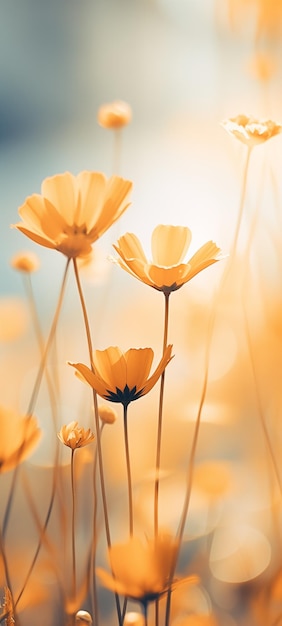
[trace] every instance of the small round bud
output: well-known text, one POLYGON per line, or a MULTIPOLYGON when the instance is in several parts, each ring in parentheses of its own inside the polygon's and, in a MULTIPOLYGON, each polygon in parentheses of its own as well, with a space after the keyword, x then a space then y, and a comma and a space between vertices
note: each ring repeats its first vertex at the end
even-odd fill
POLYGON ((11 259, 10 263, 13 268, 19 271, 26 273, 31 273, 38 270, 40 265, 39 259, 35 253, 28 251, 26 252, 21 252, 14 255, 11 259))
POLYGON ((80 610, 76 613, 75 618, 75 623, 77 626, 81 626, 84 624, 92 625, 93 621, 91 616, 88 612, 83 610, 80 610))
POLYGON ((98 411, 99 416, 102 422, 106 423, 107 424, 112 424, 116 421, 117 417, 117 414, 115 410, 110 407, 106 405, 103 404, 99 406, 98 411))
POLYGON ((119 129, 128 124, 129 124, 132 118, 132 113, 130 105, 123 101, 114 101, 114 102, 102 105, 99 109, 97 117, 99 125, 108 129, 119 129))

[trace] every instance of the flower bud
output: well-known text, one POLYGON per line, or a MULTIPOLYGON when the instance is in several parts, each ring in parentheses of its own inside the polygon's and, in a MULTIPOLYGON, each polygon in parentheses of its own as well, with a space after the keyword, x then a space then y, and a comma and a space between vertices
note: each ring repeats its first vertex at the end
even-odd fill
POLYGON ((114 101, 114 102, 102 105, 99 109, 97 117, 99 125, 105 128, 112 129, 119 129, 126 125, 130 123, 132 117, 132 113, 130 105, 123 101, 114 101))

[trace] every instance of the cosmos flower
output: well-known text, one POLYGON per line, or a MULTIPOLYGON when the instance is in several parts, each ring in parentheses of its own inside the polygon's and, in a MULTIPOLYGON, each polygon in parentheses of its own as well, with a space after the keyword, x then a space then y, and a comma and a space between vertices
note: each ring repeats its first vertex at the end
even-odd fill
POLYGON ((127 103, 123 101, 118 100, 111 103, 104 104, 99 108, 97 117, 99 125, 105 128, 110 129, 117 130, 130 123, 132 117, 132 113, 131 108, 127 103))
POLYGON ((189 228, 184 226, 158 225, 153 231, 151 240, 152 258, 151 263, 146 257, 139 239, 132 233, 127 233, 119 239, 114 247, 120 258, 115 260, 121 267, 144 283, 168 295, 181 287, 201 271, 219 260, 220 249, 211 241, 207 242, 192 256, 188 262, 183 261, 190 245, 192 234, 189 228))
POLYGON ((34 194, 26 199, 24 203, 19 209, 19 214, 23 221, 13 225, 35 242, 46 247, 58 250, 69 258, 74 258, 87 255, 91 252, 91 245, 119 218, 129 205, 128 197, 132 187, 132 183, 117 176, 113 176, 108 179, 102 173, 84 171, 75 176, 68 172, 47 178, 42 183, 41 194, 34 194))
POLYGON ((34 272, 38 270, 40 265, 39 259, 35 253, 29 251, 25 252, 20 252, 14 255, 11 259, 10 263, 12 268, 21 272, 26 273, 30 273, 34 272))
POLYGON ((63 444, 69 447, 73 450, 87 445, 92 442, 95 437, 90 429, 85 430, 84 428, 78 426, 78 422, 72 421, 67 425, 63 425, 58 434, 58 437, 63 444))
POLYGON ((260 121, 245 115, 238 115, 237 117, 226 120, 222 122, 222 126, 229 133, 251 148, 264 142, 282 132, 282 128, 281 125, 269 120, 267 121, 260 121))
POLYGON ((120 348, 111 346, 105 350, 96 350, 93 354, 93 371, 88 367, 81 363, 70 363, 77 371, 82 378, 103 398, 110 401, 120 403, 126 406, 131 402, 147 394, 154 386, 160 377, 171 358, 172 345, 168 345, 165 350, 164 354, 154 373, 149 377, 154 354, 151 348, 130 349, 125 352, 121 352, 120 348))
POLYGON ((39 440, 41 436, 41 431, 37 424, 36 418, 31 416, 30 417, 22 416, 14 411, 0 406, 0 430, 1 434, 0 441, 0 474, 13 469, 31 454, 39 440))
MULTIPOLYGON (((168 534, 160 535, 156 539, 147 541, 147 543, 142 543, 140 539, 136 537, 132 537, 125 543, 112 545, 109 550, 109 558, 112 574, 110 574, 102 568, 97 568, 97 573, 103 585, 108 588, 131 599, 139 602, 144 606, 168 592, 171 572, 177 554, 178 542, 168 534)), ((196 577, 188 577, 191 583, 196 582, 196 577)), ((172 587, 176 585, 173 583, 172 587)))

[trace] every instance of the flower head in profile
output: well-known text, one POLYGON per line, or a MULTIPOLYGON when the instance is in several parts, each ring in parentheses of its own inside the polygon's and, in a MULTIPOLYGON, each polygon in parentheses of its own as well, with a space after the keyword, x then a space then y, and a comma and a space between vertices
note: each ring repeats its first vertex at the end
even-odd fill
POLYGON ((270 120, 264 121, 260 121, 254 118, 244 115, 238 115, 237 117, 228 119, 222 122, 223 128, 229 133, 251 148, 264 142, 282 132, 282 125, 279 124, 270 120))
POLYGON ((36 271, 39 269, 40 263, 38 258, 36 254, 30 251, 20 252, 14 255, 11 259, 10 263, 12 268, 18 271, 25 273, 31 273, 36 271))
POLYGON ((168 345, 165 350, 162 358, 153 374, 149 377, 153 359, 154 353, 151 348, 142 348, 138 349, 132 348, 123 353, 118 347, 110 347, 105 350, 96 350, 93 354, 93 370, 81 363, 70 363, 84 380, 95 390, 97 394, 107 400, 122 404, 126 407, 131 402, 147 394, 154 386, 162 374, 166 366, 172 357, 171 355, 172 345, 168 345))
POLYGON ((148 261, 138 237, 132 233, 127 233, 119 239, 114 247, 120 258, 115 260, 121 267, 144 283, 166 294, 176 291, 200 272, 220 259, 220 249, 211 240, 205 244, 185 263, 184 259, 190 245, 192 235, 190 229, 183 226, 159 225, 153 230, 151 241, 152 261, 148 261))
POLYGON ((133 183, 114 175, 108 179, 100 172, 84 171, 75 176, 68 172, 47 178, 42 183, 41 194, 34 194, 28 197, 19 209, 19 214, 23 221, 14 225, 14 226, 35 242, 48 248, 58 250, 69 258, 74 258, 87 255, 91 252, 91 246, 122 214, 129 205, 128 198, 133 183))
MULTIPOLYGON (((140 539, 136 537, 130 538, 126 543, 120 544, 113 544, 109 550, 109 558, 112 574, 110 574, 102 568, 97 568, 97 573, 103 585, 108 588, 131 599, 139 602, 144 606, 160 597, 168 591, 169 587, 171 572, 174 565, 177 553, 178 545, 177 541, 168 534, 160 535, 155 539, 142 543, 140 539)), ((190 583, 196 582, 196 577, 189 577, 190 583)))
POLYGON ((95 437, 90 429, 85 430, 84 428, 78 426, 78 422, 73 421, 66 425, 63 425, 58 434, 58 437, 63 444, 69 447, 73 450, 87 445, 93 441, 95 437))
POLYGON ((99 125, 105 128, 117 130, 130 123, 132 117, 132 113, 131 108, 129 104, 121 100, 117 100, 110 103, 106 103, 99 108, 97 117, 99 125))
POLYGON ((0 441, 0 473, 8 471, 13 469, 29 456, 33 451, 41 436, 41 431, 38 426, 36 418, 32 416, 24 416, 20 415, 14 411, 0 406, 0 430, 1 434, 0 441))

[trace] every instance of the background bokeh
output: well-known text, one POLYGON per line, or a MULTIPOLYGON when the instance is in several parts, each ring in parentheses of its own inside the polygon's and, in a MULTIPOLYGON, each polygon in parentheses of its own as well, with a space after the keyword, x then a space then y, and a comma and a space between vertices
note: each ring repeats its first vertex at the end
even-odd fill
MULTIPOLYGON (((162 340, 163 304, 160 295, 111 265, 107 258, 117 237, 128 230, 136 233, 149 251, 151 231, 159 222, 186 225, 193 231, 192 252, 211 238, 228 254, 237 217, 246 153, 245 146, 228 135, 220 124, 222 120, 243 113, 282 122, 281 97, 282 77, 280 31, 282 3, 257 0, 110 0, 10 0, 1 3, 0 38, 0 387, 1 403, 26 410, 39 358, 20 275, 9 266, 12 255, 20 250, 34 250, 40 258, 41 270, 32 277, 43 331, 48 331, 56 304, 65 262, 57 252, 41 249, 9 226, 18 221, 17 210, 28 195, 40 191, 41 181, 48 176, 68 170, 75 174, 84 169, 100 170, 109 175, 113 174, 114 140, 112 132, 97 125, 97 110, 103 103, 122 98, 132 106, 132 122, 123 131, 118 173, 134 182, 132 204, 124 216, 95 246, 98 263, 93 277, 86 273, 83 278, 95 347, 151 345, 158 355, 162 340)), ((260 597, 265 581, 258 578, 270 566, 270 577, 279 568, 281 497, 265 445, 261 417, 265 418, 277 460, 281 457, 281 252, 281 135, 254 150, 250 165, 238 266, 220 303, 210 355, 208 385, 203 411, 193 495, 187 533, 192 542, 185 549, 184 567, 198 565, 218 613, 218 621, 204 623, 231 626, 261 624, 250 617, 248 597, 260 597), (251 246, 248 255, 240 257, 245 241, 251 246)), ((174 528, 185 484, 185 471, 203 383, 210 304, 221 280, 224 260, 171 296, 169 340, 173 343, 175 355, 166 382, 164 445, 164 479, 162 483, 162 519, 174 528)), ((62 401, 59 420, 63 423, 89 414, 91 408, 64 362, 88 359, 76 288, 70 279, 52 365, 59 353, 60 361, 56 366, 62 401)), ((156 437, 152 424, 152 405, 158 399, 156 391, 136 405, 134 426, 130 424, 140 528, 151 528, 150 498, 156 437), (146 445, 139 445, 146 431, 151 433, 146 445)), ((47 392, 43 387, 36 410, 45 440, 32 460, 43 480, 53 454, 47 392)), ((124 511, 116 504, 123 491, 124 466, 121 460, 107 477, 117 538, 124 529, 124 511)), ((105 457, 110 469, 114 453, 123 446, 121 421, 107 435, 105 457)), ((24 528, 31 535, 29 513, 24 528)), ((41 484, 30 478, 36 493, 41 484)), ((211 603, 206 601, 205 615, 209 615, 211 603)), ((195 606, 203 606, 205 593, 195 606)), ((84 490, 80 496, 87 509, 84 490)))

